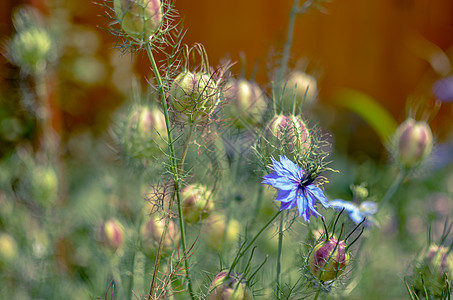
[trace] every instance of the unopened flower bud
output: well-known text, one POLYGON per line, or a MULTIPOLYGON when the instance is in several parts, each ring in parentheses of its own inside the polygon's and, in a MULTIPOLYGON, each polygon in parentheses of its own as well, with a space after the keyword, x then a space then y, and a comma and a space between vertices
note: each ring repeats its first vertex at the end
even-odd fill
POLYGON ((100 230, 100 238, 104 245, 114 250, 118 249, 123 243, 124 241, 124 230, 122 226, 117 219, 110 219, 102 224, 100 230))
POLYGON ((241 227, 238 221, 234 219, 229 219, 227 228, 225 228, 226 224, 226 219, 225 215, 216 214, 212 214, 207 220, 206 225, 206 234, 208 246, 214 249, 220 250, 224 245, 231 245, 236 242, 239 236, 241 227))
POLYGON ((220 99, 220 93, 217 84, 211 76, 207 74, 187 72, 180 73, 174 80, 170 88, 171 106, 180 118, 194 122, 204 121, 215 109, 220 99))
POLYGON ((336 238, 332 237, 327 240, 325 240, 318 243, 313 249, 309 259, 309 265, 311 273, 317 278, 322 281, 329 281, 334 279, 341 275, 344 271, 349 262, 349 254, 346 248, 346 245, 344 241, 338 241, 336 238))
POLYGON ((6 233, 0 233, 0 265, 3 264, 8 264, 8 263, 13 261, 17 254, 17 245, 13 237, 10 235, 6 233))
POLYGON ((232 119, 234 125, 240 128, 248 124, 255 125, 260 123, 267 108, 267 101, 264 93, 256 83, 250 82, 244 79, 240 79, 238 80, 234 80, 227 83, 224 89, 226 99, 232 101, 231 105, 225 107, 226 116, 232 119))
POLYGON ((246 300, 253 299, 253 295, 251 291, 246 284, 246 280, 244 279, 241 280, 241 275, 231 272, 230 276, 227 279, 228 272, 225 271, 218 273, 214 279, 211 283, 209 287, 208 293, 207 300, 246 300))
POLYGON ((205 186, 198 184, 193 184, 184 188, 181 192, 182 210, 183 210, 184 220, 189 223, 194 223, 207 218, 209 214, 213 209, 214 205, 211 193, 205 186))
POLYGON ((453 255, 449 248, 447 247, 435 245, 431 245, 431 246, 422 251, 418 258, 414 271, 414 288, 419 291, 424 292, 425 288, 431 296, 440 296, 447 287, 446 280, 452 278, 453 274, 453 255))
POLYGON ((433 145, 433 138, 431 130, 428 124, 423 121, 418 121, 418 122, 411 118, 410 118, 398 127, 395 134, 396 142, 396 159, 404 168, 410 168, 418 165, 424 161, 431 153, 433 145))
POLYGON ((269 123, 266 128, 265 136, 269 144, 273 149, 270 154, 276 157, 283 152, 286 156, 291 157, 297 154, 301 156, 310 148, 311 141, 309 133, 305 124, 299 116, 292 115, 288 116, 282 115, 276 115, 269 123))
MULTIPOLYGON (((142 229, 141 227, 142 246, 144 253, 148 255, 153 255, 157 252, 165 224, 165 218, 160 218, 160 215, 153 214, 147 222, 143 224, 142 229)), ((165 238, 163 240, 163 246, 162 250, 165 252, 175 248, 179 240, 179 236, 177 233, 175 223, 170 219, 169 222, 165 238)))
POLYGON ((293 103, 294 101, 297 108, 304 104, 306 105, 314 102, 317 96, 317 82, 315 78, 301 71, 293 71, 288 77, 283 95, 283 99, 282 104, 284 108, 288 111, 292 111, 293 103))
POLYGON ((137 40, 147 42, 159 29, 161 25, 163 16, 162 11, 162 5, 160 0, 114 0, 114 10, 123 30, 131 37, 137 40))

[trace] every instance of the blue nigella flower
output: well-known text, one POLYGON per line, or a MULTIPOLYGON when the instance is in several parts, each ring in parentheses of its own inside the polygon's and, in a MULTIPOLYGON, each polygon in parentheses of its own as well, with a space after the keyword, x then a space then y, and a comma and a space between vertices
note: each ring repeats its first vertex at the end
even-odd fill
POLYGON ((349 216, 354 223, 358 224, 366 218, 366 220, 363 225, 368 228, 376 225, 375 219, 371 216, 377 211, 377 205, 375 202, 367 201, 362 202, 359 206, 349 201, 345 201, 341 199, 336 199, 329 202, 330 206, 334 208, 339 211, 343 210, 349 214, 349 216))
POLYGON ((452 102, 453 100, 453 76, 448 76, 450 77, 443 78, 436 81, 433 85, 432 90, 433 88, 433 93, 436 97, 438 99, 443 102, 452 102))
POLYGON ((329 203, 322 190, 313 183, 314 179, 299 166, 286 157, 280 155, 280 162, 276 161, 275 159, 271 158, 273 165, 273 172, 263 177, 262 183, 267 184, 275 188, 279 189, 278 195, 275 200, 281 202, 280 210, 292 209, 297 206, 299 213, 299 217, 303 216, 306 222, 310 223, 310 217, 311 215, 315 216, 320 215, 315 208, 317 200, 325 207, 329 207, 329 203))

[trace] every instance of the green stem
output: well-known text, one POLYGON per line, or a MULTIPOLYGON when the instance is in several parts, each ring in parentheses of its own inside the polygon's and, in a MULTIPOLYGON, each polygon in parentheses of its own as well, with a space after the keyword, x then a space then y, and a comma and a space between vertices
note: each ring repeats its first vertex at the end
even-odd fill
MULTIPOLYGON (((160 75, 159 70, 153 55, 150 44, 148 42, 145 46, 157 83, 157 85, 162 103, 167 132, 170 164, 174 179, 174 194, 177 200, 179 218, 181 241, 184 255, 186 255, 186 243, 184 221, 182 210, 180 195, 180 172, 176 158, 174 146, 171 133, 171 125, 168 111, 168 106, 164 89, 161 76, 160 75)), ((166 218, 163 235, 162 234, 156 261, 153 277, 148 298, 150 300, 154 291, 161 256, 161 252, 163 245, 163 239, 168 228, 169 218, 166 218)), ((187 257, 183 259, 186 272, 186 277, 188 284, 189 293, 192 300, 195 300, 190 277, 188 259, 187 257)), ((171 201, 169 209, 171 209, 173 201, 171 201)))
POLYGON ((296 16, 299 11, 299 0, 294 0, 290 14, 288 26, 287 36, 284 48, 282 59, 280 65, 280 70, 279 70, 276 82, 277 84, 277 91, 281 92, 281 84, 283 80, 285 74, 288 67, 289 58, 290 58, 291 47, 293 40, 294 31, 295 23, 296 16))
POLYGON ((233 261, 228 273, 227 278, 229 277, 232 271, 242 257, 247 251, 254 243, 261 234, 275 219, 276 218, 280 215, 282 211, 278 211, 260 230, 255 236, 247 245, 244 249, 240 251, 233 261))
POLYGON ((322 285, 320 283, 319 286, 315 295, 313 299, 313 300, 317 300, 319 296, 321 289, 322 285))
POLYGON ((277 299, 280 299, 280 283, 281 263, 282 246, 283 242, 283 214, 281 214, 279 227, 278 244, 277 262, 276 273, 277 271, 276 278, 276 291, 277 299))
POLYGON ((131 259, 130 274, 130 275, 127 292, 127 296, 129 300, 133 299, 132 298, 134 282, 134 272, 135 262, 136 252, 134 248, 131 259))
POLYGON ((384 196, 381 201, 379 206, 379 210, 381 210, 391 199, 394 195, 404 179, 407 173, 407 171, 405 170, 401 170, 398 175, 396 179, 393 182, 390 188, 389 188, 384 196))

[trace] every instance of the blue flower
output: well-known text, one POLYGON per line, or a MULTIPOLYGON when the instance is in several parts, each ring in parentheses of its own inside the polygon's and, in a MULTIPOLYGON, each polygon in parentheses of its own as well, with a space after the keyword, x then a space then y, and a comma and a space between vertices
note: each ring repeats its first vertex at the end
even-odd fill
POLYGON ((316 202, 319 201, 325 208, 329 207, 329 203, 322 190, 313 183, 314 179, 299 166, 284 156, 280 156, 280 162, 276 161, 275 159, 271 158, 273 165, 273 172, 263 177, 262 183, 270 185, 279 190, 278 194, 275 200, 281 202, 280 210, 292 209, 297 206, 299 213, 299 217, 303 215, 306 222, 310 223, 310 216, 321 216, 316 209, 316 202))
POLYGON ((450 77, 443 78, 436 81, 433 85, 432 90, 433 88, 433 93, 436 97, 439 100, 443 102, 452 102, 453 100, 453 76, 448 76, 450 77))
POLYGON ((376 222, 372 216, 377 210, 377 203, 369 201, 362 202, 359 206, 349 201, 345 201, 340 199, 336 199, 329 202, 330 206, 340 211, 343 209, 347 212, 354 223, 358 224, 366 218, 366 220, 363 225, 368 228, 377 225, 376 222))

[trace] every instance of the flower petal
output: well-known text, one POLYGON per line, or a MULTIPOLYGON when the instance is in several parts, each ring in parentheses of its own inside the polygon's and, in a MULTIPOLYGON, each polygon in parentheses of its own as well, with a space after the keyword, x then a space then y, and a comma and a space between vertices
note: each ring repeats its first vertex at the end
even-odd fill
POLYGON ((317 199, 314 194, 311 194, 308 190, 306 194, 306 195, 308 199, 307 204, 309 209, 312 214, 312 215, 317 216, 315 215, 323 216, 316 210, 315 206, 317 199))
POLYGON ((286 202, 290 202, 295 200, 296 192, 296 190, 294 189, 292 190, 280 190, 275 200, 277 201, 286 202))
POLYGON ((286 178, 282 177, 277 177, 279 178, 266 178, 266 179, 262 181, 262 183, 270 185, 274 187, 275 188, 282 190, 291 190, 295 188, 294 183, 290 181, 286 178))
POLYGON ((306 217, 307 205, 307 199, 302 191, 298 191, 297 196, 297 206, 299 214, 299 217, 303 215, 306 222, 309 222, 309 218, 308 216, 308 221, 306 217))
POLYGON ((358 224, 363 221, 364 217, 360 212, 361 211, 357 210, 349 214, 350 218, 357 224, 358 224))
POLYGON ((359 210, 357 206, 349 201, 345 201, 341 199, 336 199, 331 201, 330 200, 329 205, 332 207, 340 211, 344 208, 346 212, 351 213, 359 210))
POLYGON ((293 202, 282 202, 280 207, 280 211, 283 210, 291 209, 295 207, 296 205, 296 201, 291 201, 293 202))
POLYGON ((307 193, 312 195, 326 208, 330 207, 329 206, 329 203, 322 190, 318 187, 312 184, 311 184, 306 187, 307 193))

